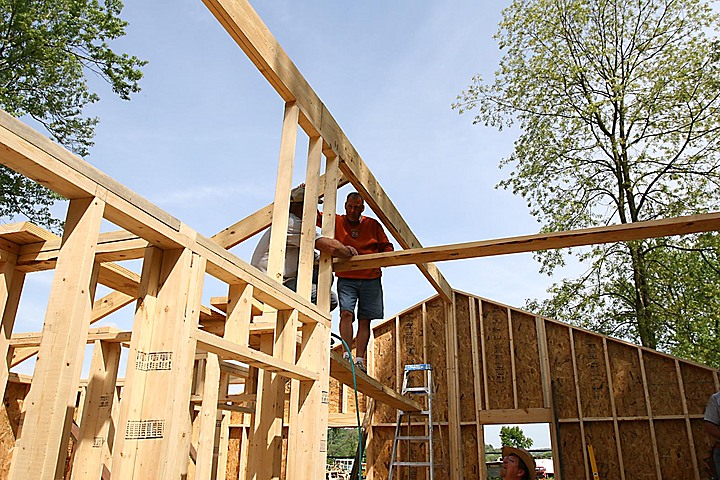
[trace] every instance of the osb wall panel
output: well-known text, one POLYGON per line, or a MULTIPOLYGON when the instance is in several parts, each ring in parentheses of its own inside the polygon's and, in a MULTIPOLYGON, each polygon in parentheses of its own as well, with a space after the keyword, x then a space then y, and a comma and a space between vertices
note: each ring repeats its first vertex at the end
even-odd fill
POLYGON ((480 467, 478 457, 478 443, 477 428, 473 425, 461 426, 461 441, 462 463, 463 472, 466 479, 473 479, 480 478, 480 467))
POLYGON ((643 359, 648 386, 648 392, 650 396, 653 416, 670 415, 682 415, 683 411, 682 404, 680 400, 680 393, 675 364, 674 360, 665 356, 643 351, 643 359))
POLYGON ((447 421, 448 395, 447 363, 446 350, 446 322, 445 306, 442 300, 438 298, 431 301, 426 304, 426 332, 427 362, 433 366, 433 380, 435 389, 434 393, 433 414, 434 420, 437 422, 447 421))
POLYGON ((710 436, 705 432, 704 419, 691 419, 691 427, 696 453, 696 457, 698 461, 701 479, 710 478, 711 474, 710 468, 713 442, 710 436))
POLYGON ((542 388, 537 388, 542 384, 536 322, 535 317, 519 311, 511 311, 511 315, 514 343, 515 365, 519 408, 540 408, 544 406, 542 388))
POLYGON ((584 422, 586 445, 592 445, 594 450, 600 479, 619 479, 620 475, 619 464, 613 423, 608 421, 592 422, 584 422))
POLYGON ((10 466, 11 457, 10 453, 14 445, 20 421, 20 415, 22 407, 22 403, 28 392, 31 385, 11 382, 8 382, 6 388, 5 395, 0 413, 0 453, 0 479, 7 478, 10 466))
POLYGON ((464 295, 456 294, 456 321, 458 356, 458 365, 457 365, 460 401, 459 405, 460 417, 461 422, 468 421, 475 421, 476 404, 474 383, 474 368, 476 364, 473 359, 472 339, 470 325, 470 307, 469 303, 470 299, 464 295))
POLYGON ((579 388, 583 417, 605 417, 612 416, 609 387, 605 359, 602 341, 602 337, 573 329, 573 333, 579 388))
POLYGON ((562 478, 572 480, 580 480, 586 478, 585 473, 583 449, 582 437, 579 423, 561 423, 559 431, 560 442, 559 443, 561 458, 560 462, 562 469, 562 478))
MULTIPOLYGON (((436 465, 435 472, 435 480, 449 480, 449 467, 450 463, 449 454, 449 439, 448 428, 445 426, 436 426, 434 430, 434 460, 436 465)), ((466 480, 473 477, 465 476, 466 480)))
POLYGON ((334 378, 330 377, 329 382, 329 413, 345 413, 342 410, 342 384, 334 378))
POLYGON ((686 425, 684 420, 657 420, 654 422, 655 428, 655 433, 658 445, 658 451, 662 476, 665 479, 669 479, 692 478, 693 466, 688 440, 686 425))
POLYGON ((242 433, 243 427, 230 427, 229 440, 226 476, 226 480, 237 480, 239 473, 239 465, 240 453, 242 446, 241 444, 242 440, 242 433))
MULTIPOLYGON (((374 336, 374 377, 381 383, 393 389, 398 390, 396 382, 396 354, 395 321, 390 321, 380 325, 373 330, 374 336)), ((374 423, 386 423, 395 422, 396 418, 396 410, 382 403, 377 403, 374 418, 374 423)))
POLYGON ((558 418, 578 418, 576 395, 575 379, 572 361, 569 328, 558 323, 546 321, 545 326, 548 348, 550 371, 554 395, 554 402, 556 406, 558 418))
POLYGON ((507 308, 483 301, 483 318, 486 354, 485 355, 487 382, 489 396, 488 409, 509 409, 514 408, 513 382, 511 366, 510 345, 507 308))
POLYGON ((683 381, 683 385, 689 414, 704 414, 709 397, 716 392, 713 375, 711 370, 683 362, 680 362, 680 368, 683 381))
POLYGON ((373 478, 376 480, 388 479, 389 466, 392 450, 395 428, 387 426, 372 426, 373 455, 372 459, 368 459, 367 469, 373 468, 373 478))
POLYGON ((612 381, 613 396, 615 403, 617 416, 622 417, 647 416, 647 411, 637 348, 614 341, 608 341, 607 343, 612 381))
POLYGON ((656 480, 656 473, 654 468, 648 468, 648 463, 652 465, 654 456, 649 423, 646 419, 642 421, 620 421, 618 426, 620 439, 620 443, 623 453, 623 461, 625 474, 625 478, 630 480, 656 480), (652 460, 649 462, 640 462, 636 459, 645 459, 652 460))
POLYGON ((423 355, 423 321, 421 308, 417 308, 400 316, 398 320, 399 342, 399 358, 401 367, 408 364, 419 364, 424 362, 423 355))

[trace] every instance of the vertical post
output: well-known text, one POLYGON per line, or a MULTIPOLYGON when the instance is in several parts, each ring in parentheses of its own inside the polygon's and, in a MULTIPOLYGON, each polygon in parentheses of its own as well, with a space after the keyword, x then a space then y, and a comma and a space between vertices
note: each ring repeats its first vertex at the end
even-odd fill
POLYGON ((82 479, 95 480, 102 474, 104 462, 108 455, 108 434, 110 430, 111 417, 120 356, 122 347, 120 343, 111 343, 97 340, 94 344, 94 349, 80 424, 80 432, 75 452, 71 480, 78 480, 82 479))
MULTIPOLYGON (((301 473, 308 478, 322 478, 324 474, 327 434, 329 391, 330 331, 324 323, 304 324, 301 329, 302 337, 297 364, 309 370, 320 372, 319 381, 292 381, 290 407, 288 447, 288 470, 291 476, 297 477, 301 473)), ((312 283, 312 276, 319 181, 322 152, 322 137, 312 137, 309 141, 309 145, 302 227, 302 240, 298 276, 298 293, 306 298, 310 298, 312 283)), ((329 295, 325 294, 318 305, 321 311, 329 312, 330 308, 329 295)))
POLYGON ((64 233, 49 297, 39 354, 31 387, 24 405, 25 415, 21 432, 15 448, 9 478, 17 480, 24 478, 32 471, 33 478, 50 480, 63 477, 69 438, 90 318, 95 287, 94 281, 95 253, 105 203, 102 199, 94 197, 71 200, 68 209, 64 233))
POLYGON ((7 252, 5 261, 0 262, 0 314, 2 314, 0 328, 0 357, 3 363, 0 367, 0 399, 4 398, 5 391, 12 359, 11 351, 9 347, 20 298, 24 282, 25 272, 20 272, 15 270, 17 259, 17 255, 7 252))
POLYGON ((155 247, 148 247, 145 255, 126 378, 122 399, 113 458, 112 478, 131 479, 148 478, 159 479, 177 479, 186 476, 191 433, 190 402, 193 366, 196 342, 190 334, 197 328, 205 267, 205 260, 187 249, 161 251, 155 247))
POLYGON ((457 299, 453 291, 452 299, 452 303, 445 302, 446 334, 447 356, 446 360, 447 364, 448 398, 448 423, 450 478, 453 480, 462 480, 462 461, 461 438, 459 403, 460 399, 459 392, 457 364, 458 360, 457 353, 457 324, 455 303, 457 299))
MULTIPOLYGON (((256 409, 249 443, 247 479, 252 480, 261 480, 279 478, 281 470, 282 434, 285 388, 284 379, 268 371, 261 371, 258 376, 256 409)), ((267 274, 278 282, 282 284, 284 267, 288 223, 289 197, 292 181, 292 174, 298 126, 299 108, 295 102, 288 102, 285 107, 281 136, 280 151, 271 231, 267 274)), ((297 328, 297 311, 277 312, 274 342, 267 334, 261 340, 261 351, 294 363, 297 328)))
POLYGON ((217 410, 220 376, 220 368, 218 356, 216 354, 208 352, 205 367, 205 375, 202 392, 202 403, 199 415, 199 436, 197 444, 197 452, 195 472, 195 480, 210 480, 212 475, 213 467, 213 452, 215 444, 215 439, 216 425, 218 409, 217 410))

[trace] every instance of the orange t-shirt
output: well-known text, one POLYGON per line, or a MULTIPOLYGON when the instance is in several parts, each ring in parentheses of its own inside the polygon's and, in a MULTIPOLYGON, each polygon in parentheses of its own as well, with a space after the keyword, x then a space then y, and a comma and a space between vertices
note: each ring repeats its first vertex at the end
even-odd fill
MULTIPOLYGON (((336 219, 335 238, 343 244, 352 246, 356 248, 359 254, 369 254, 393 251, 393 245, 389 241, 380 223, 376 220, 369 217, 361 216, 359 225, 353 226, 346 220, 345 215, 336 215, 336 219)), ((382 273, 380 268, 373 268, 373 269, 338 272, 335 275, 340 278, 373 279, 380 277, 382 273)))

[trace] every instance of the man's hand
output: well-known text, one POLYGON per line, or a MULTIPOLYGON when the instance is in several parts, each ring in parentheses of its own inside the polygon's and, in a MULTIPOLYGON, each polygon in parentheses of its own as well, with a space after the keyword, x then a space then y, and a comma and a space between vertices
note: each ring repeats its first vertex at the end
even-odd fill
POLYGON ((339 258, 348 258, 359 254, 354 247, 344 245, 337 240, 326 237, 319 237, 315 243, 315 248, 324 253, 329 253, 331 256, 339 258))

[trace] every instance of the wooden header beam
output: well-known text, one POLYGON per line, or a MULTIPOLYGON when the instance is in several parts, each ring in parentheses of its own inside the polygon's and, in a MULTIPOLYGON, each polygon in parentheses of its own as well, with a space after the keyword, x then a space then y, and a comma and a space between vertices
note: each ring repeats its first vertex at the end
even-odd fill
MULTIPOLYGON (((402 248, 420 248, 421 244, 328 110, 251 6, 246 0, 203 0, 205 4, 285 102, 296 102, 300 109, 299 124, 310 137, 320 136, 324 139, 323 151, 326 156, 339 158, 342 172, 363 197, 402 248)), ((447 301, 451 301, 452 291, 449 284, 435 266, 419 264, 421 270, 441 296, 447 301)))
POLYGON ((342 271, 462 259, 511 254, 636 240, 714 231, 720 230, 720 211, 715 213, 678 217, 665 219, 568 231, 529 235, 432 247, 419 248, 402 251, 356 256, 349 260, 337 261, 335 265, 335 271, 342 271))

